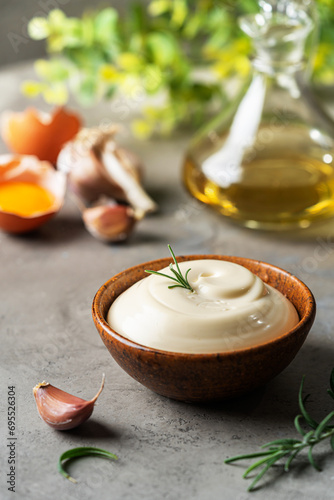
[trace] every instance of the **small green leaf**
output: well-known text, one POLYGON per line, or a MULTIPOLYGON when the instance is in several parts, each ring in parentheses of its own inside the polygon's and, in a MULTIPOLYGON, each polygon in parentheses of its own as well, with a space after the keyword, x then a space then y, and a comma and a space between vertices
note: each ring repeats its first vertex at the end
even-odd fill
POLYGON ((173 8, 171 22, 177 27, 179 27, 183 25, 187 17, 188 12, 188 8, 186 0, 174 0, 173 4, 173 8))
POLYGON ((303 430, 300 424, 300 420, 304 417, 301 415, 297 415, 295 418, 294 423, 297 431, 303 436, 305 436, 306 432, 306 431, 303 430))
MULTIPOLYGON (((194 291, 187 279, 188 278, 183 277, 177 261, 173 251, 170 245, 168 245, 168 248, 172 256, 175 266, 176 264, 177 271, 173 269, 173 265, 172 262, 169 266, 169 268, 174 275, 175 277, 162 273, 158 271, 150 270, 145 270, 146 273, 153 274, 165 277, 174 281, 178 284, 174 285, 171 285, 167 288, 172 288, 179 287, 187 289, 191 291, 192 292, 194 291)), ((185 276, 187 276, 189 271, 192 269, 188 269, 185 276)))
POLYGON ((36 73, 42 78, 50 82, 54 82, 63 81, 68 78, 68 70, 65 66, 63 61, 59 59, 55 59, 49 60, 40 59, 34 62, 34 66, 36 73))
POLYGON ((330 387, 331 389, 333 395, 334 393, 334 369, 333 369, 330 376, 330 387))
POLYGON ((317 471, 321 471, 320 467, 317 465, 313 458, 312 452, 313 450, 313 446, 310 446, 308 452, 308 458, 310 463, 317 471))
POLYGON ((146 39, 146 44, 154 63, 161 67, 171 66, 175 60, 177 56, 178 49, 174 39, 170 33, 166 32, 155 32, 148 35, 146 39))
POLYGON ((270 451, 266 451, 264 452, 258 452, 249 454, 245 454, 239 455, 225 459, 224 463, 228 464, 237 461, 242 460, 246 460, 260 457, 269 456, 273 453, 270 451))
POLYGON ((96 81, 94 77, 92 76, 87 76, 81 80, 77 87, 78 97, 78 98, 80 102, 83 106, 87 106, 91 105, 94 101, 96 97, 96 81))
POLYGON ((270 468, 275 463, 281 458, 285 455, 274 455, 272 459, 268 459, 266 464, 262 470, 260 472, 255 478, 248 489, 250 492, 254 490, 255 486, 264 475, 270 468))
POLYGON ((281 447, 294 445, 300 443, 300 441, 296 439, 278 439, 265 444, 261 447, 264 448, 271 447, 275 445, 281 447))
POLYGON ((263 458, 255 463, 248 467, 243 475, 243 478, 247 478, 250 473, 255 469, 266 463, 273 463, 275 462, 283 456, 285 455, 280 451, 276 451, 275 453, 271 453, 271 455, 263 458))
POLYGON ((159 16, 168 12, 169 12, 172 6, 172 1, 170 0, 151 0, 148 7, 148 12, 153 16, 159 16))
POLYGON ((64 463, 65 461, 86 456, 99 456, 104 458, 108 458, 114 460, 118 460, 118 457, 112 453, 105 450, 99 448, 89 447, 79 447, 68 450, 61 455, 58 462, 58 470, 64 477, 72 482, 76 483, 77 481, 72 477, 68 474, 64 468, 64 463))
POLYGON ((292 452, 291 453, 286 462, 284 466, 284 471, 288 472, 290 470, 290 466, 292 462, 297 455, 301 450, 301 448, 297 448, 292 452))
POLYGON ((95 39, 100 43, 104 45, 111 44, 119 43, 119 28, 118 24, 119 18, 118 13, 115 8, 110 7, 102 10, 98 12, 94 20, 94 25, 95 39))
POLYGON ((333 411, 327 415, 320 423, 317 428, 315 432, 315 438, 318 439, 321 437, 322 432, 329 428, 328 424, 334 417, 334 411, 333 411))
POLYGON ((313 438, 314 434, 314 430, 312 430, 310 431, 304 435, 304 437, 302 443, 306 445, 309 445, 310 444, 310 440, 313 438))
POLYGON ((319 424, 309 415, 305 408, 304 404, 304 399, 305 401, 306 401, 309 395, 307 395, 303 400, 303 388, 305 376, 302 379, 301 385, 300 386, 298 399, 299 405, 300 410, 304 418, 308 424, 308 425, 314 429, 316 429, 317 428, 319 424))

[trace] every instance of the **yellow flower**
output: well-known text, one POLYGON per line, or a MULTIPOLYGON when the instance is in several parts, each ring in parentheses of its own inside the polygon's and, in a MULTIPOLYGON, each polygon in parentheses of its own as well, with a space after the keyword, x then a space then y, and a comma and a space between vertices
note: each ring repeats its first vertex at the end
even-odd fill
POLYGON ((212 67, 213 71, 221 78, 225 78, 230 76, 235 73, 236 73, 243 77, 249 73, 250 67, 250 62, 247 56, 241 50, 242 47, 244 51, 247 49, 246 45, 237 43, 233 43, 232 45, 224 50, 217 51, 215 56, 216 61, 212 67))
POLYGON ((136 55, 129 52, 125 52, 121 54, 120 54, 117 60, 117 62, 120 68, 126 71, 137 71, 141 68, 142 64, 140 57, 136 55))
POLYGON ((251 46, 251 43, 249 39, 243 37, 234 41, 232 45, 234 50, 239 53, 246 54, 248 54, 250 50, 251 46))
POLYGON ((22 93, 26 96, 30 98, 32 98, 36 97, 42 92, 45 90, 46 86, 44 83, 39 82, 35 81, 27 80, 22 83, 21 88, 22 93))
POLYGON ((144 140, 150 137, 152 133, 152 127, 147 121, 143 120, 134 120, 131 125, 132 130, 135 136, 140 139, 144 140))
POLYGON ((114 82, 118 80, 120 75, 119 71, 118 71, 114 65, 109 64, 105 64, 99 69, 99 73, 102 80, 109 83, 110 82, 114 82))
POLYGON ((328 43, 324 43, 324 42, 319 44, 317 52, 314 59, 314 70, 318 70, 323 67, 326 63, 326 60, 328 56, 332 53, 332 48, 330 44, 328 43))

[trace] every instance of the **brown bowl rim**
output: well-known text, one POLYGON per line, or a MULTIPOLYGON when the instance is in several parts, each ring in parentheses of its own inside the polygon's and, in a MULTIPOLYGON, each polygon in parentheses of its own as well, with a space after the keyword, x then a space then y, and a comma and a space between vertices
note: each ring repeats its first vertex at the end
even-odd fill
POLYGON ((267 266, 273 270, 286 275, 296 281, 306 292, 310 300, 304 315, 296 325, 285 333, 273 339, 266 342, 243 348, 226 351, 220 351, 209 353, 188 353, 164 350, 146 346, 131 340, 123 336, 114 330, 107 322, 100 312, 99 302, 102 295, 109 287, 111 283, 116 281, 125 274, 144 267, 148 267, 159 262, 165 262, 161 269, 173 261, 169 257, 152 260, 132 266, 118 273, 105 282, 98 290, 94 297, 92 305, 92 314, 94 322, 100 325, 107 334, 129 347, 159 355, 161 356, 200 359, 210 359, 217 357, 222 357, 227 358, 240 355, 246 352, 250 353, 254 351, 258 352, 272 345, 279 344, 285 338, 294 334, 305 326, 310 322, 312 326, 316 312, 316 303, 313 294, 307 285, 301 280, 291 273, 279 267, 260 260, 237 256, 232 256, 217 254, 196 254, 192 255, 181 255, 175 257, 180 262, 186 260, 213 259, 226 260, 233 258, 239 259, 242 261, 267 266))

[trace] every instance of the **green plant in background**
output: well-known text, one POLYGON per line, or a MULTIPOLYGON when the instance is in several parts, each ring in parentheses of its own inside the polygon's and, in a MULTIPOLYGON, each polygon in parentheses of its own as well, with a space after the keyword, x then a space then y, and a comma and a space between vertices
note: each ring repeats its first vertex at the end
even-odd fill
MULTIPOLYGON (((249 73, 248 55, 251 48, 248 40, 238 27, 237 18, 242 14, 256 11, 258 3, 254 0, 196 0, 151 0, 146 6, 137 1, 122 18, 113 7, 85 13, 81 18, 68 17, 59 9, 51 10, 47 18, 33 18, 29 24, 29 34, 34 40, 46 39, 49 59, 36 61, 35 70, 41 81, 26 81, 23 85, 23 92, 31 98, 41 94, 48 103, 61 105, 66 103, 70 92, 74 94, 82 105, 89 105, 103 99, 111 99, 117 92, 141 104, 142 118, 135 120, 133 126, 135 134, 144 138, 155 132, 166 135, 181 124, 199 127, 209 112, 226 104, 227 98, 224 84, 234 75, 245 79, 249 73)), ((319 47, 315 58, 313 78, 325 83, 334 82, 334 0, 316 0, 320 21, 319 47)))

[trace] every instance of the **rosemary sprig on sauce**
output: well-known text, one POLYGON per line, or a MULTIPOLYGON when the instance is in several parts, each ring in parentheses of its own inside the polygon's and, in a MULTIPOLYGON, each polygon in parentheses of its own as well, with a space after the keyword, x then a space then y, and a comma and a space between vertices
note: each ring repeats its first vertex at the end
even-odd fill
POLYGON ((179 287, 187 289, 193 292, 194 291, 189 282, 187 277, 189 272, 192 269, 190 268, 187 270, 184 276, 182 274, 175 256, 173 251, 170 245, 167 246, 171 254, 177 269, 178 270, 174 270, 172 262, 169 266, 170 269, 175 276, 171 276, 157 271, 151 270, 145 270, 146 273, 154 274, 165 277, 172 280, 177 283, 169 286, 168 287, 169 289, 179 287))
MULTIPOLYGON (((275 463, 281 459, 285 458, 284 470, 289 472, 291 463, 302 450, 307 450, 309 463, 318 471, 322 470, 315 461, 313 455, 313 447, 324 440, 329 440, 331 448, 334 452, 334 425, 330 425, 330 422, 334 423, 334 411, 332 411, 319 423, 310 416, 305 407, 305 403, 310 394, 303 398, 304 376, 300 386, 298 401, 301 414, 297 415, 294 422, 295 427, 297 431, 302 437, 302 439, 278 439, 263 445, 261 451, 254 453, 235 456, 227 459, 224 463, 231 463, 240 460, 259 458, 256 462, 249 466, 243 475, 243 478, 248 478, 252 471, 256 470, 259 471, 247 491, 253 491, 256 485, 264 475, 275 463), (312 429, 307 431, 302 428, 301 419, 312 429)), ((330 377, 330 388, 327 392, 334 400, 334 367, 330 377)))
POLYGON ((91 447, 78 447, 76 448, 70 449, 64 452, 60 457, 58 463, 58 471, 67 479, 74 483, 78 482, 65 471, 63 462, 74 458, 78 458, 86 456, 98 456, 115 460, 119 458, 110 452, 99 448, 91 447))

